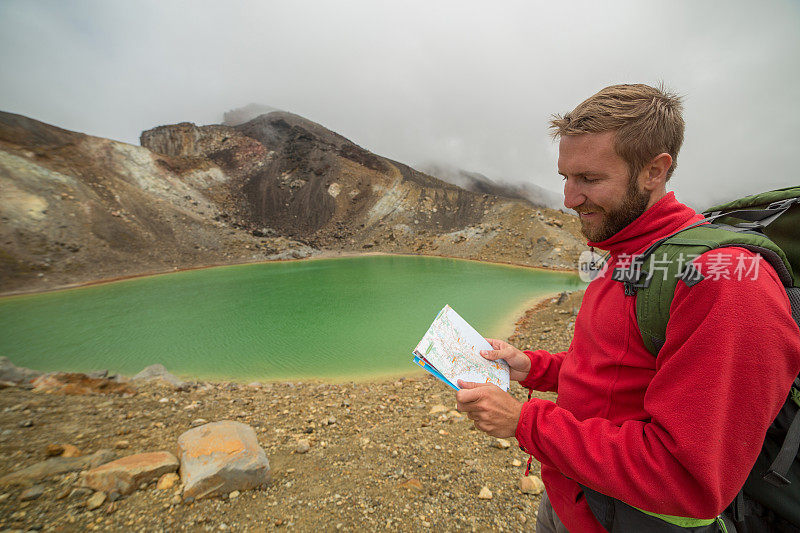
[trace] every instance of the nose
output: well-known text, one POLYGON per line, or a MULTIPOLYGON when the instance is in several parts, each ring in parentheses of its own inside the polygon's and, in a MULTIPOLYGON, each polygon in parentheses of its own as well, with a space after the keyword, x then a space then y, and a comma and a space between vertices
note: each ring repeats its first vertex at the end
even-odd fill
POLYGON ((566 178, 564 184, 564 206, 568 209, 574 209, 584 203, 586 199, 585 195, 581 191, 579 186, 574 179, 566 178))

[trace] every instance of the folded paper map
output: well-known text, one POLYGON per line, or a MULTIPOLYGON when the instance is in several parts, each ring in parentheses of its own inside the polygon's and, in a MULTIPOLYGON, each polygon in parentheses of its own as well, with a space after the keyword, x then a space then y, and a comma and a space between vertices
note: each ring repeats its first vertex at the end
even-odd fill
POLYGON ((480 355, 480 350, 493 350, 492 346, 458 314, 447 304, 439 313, 413 352, 415 363, 454 389, 459 390, 456 382, 460 379, 464 381, 494 384, 507 391, 509 387, 509 368, 504 360, 490 361, 480 355))

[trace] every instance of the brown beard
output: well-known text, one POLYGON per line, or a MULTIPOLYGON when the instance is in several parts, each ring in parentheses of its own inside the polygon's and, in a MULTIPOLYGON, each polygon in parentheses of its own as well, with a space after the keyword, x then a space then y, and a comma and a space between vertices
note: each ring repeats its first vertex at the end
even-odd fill
POLYGON ((591 242, 601 242, 607 240, 630 224, 643 213, 646 209, 650 199, 650 195, 639 190, 635 177, 629 180, 627 191, 622 203, 619 207, 611 211, 605 212, 593 204, 586 205, 589 211, 593 210, 603 212, 603 217, 600 226, 593 230, 589 231, 587 227, 582 224, 582 232, 591 242))

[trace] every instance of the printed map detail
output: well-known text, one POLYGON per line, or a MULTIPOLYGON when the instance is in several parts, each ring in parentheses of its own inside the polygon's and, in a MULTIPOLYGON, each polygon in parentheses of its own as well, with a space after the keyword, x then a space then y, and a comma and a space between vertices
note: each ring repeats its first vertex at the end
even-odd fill
POLYGON ((479 354, 480 350, 492 350, 491 345, 447 304, 439 313, 422 339, 414 350, 414 362, 453 388, 458 390, 457 379, 473 382, 494 384, 507 391, 509 387, 509 368, 505 361, 488 361, 479 354))

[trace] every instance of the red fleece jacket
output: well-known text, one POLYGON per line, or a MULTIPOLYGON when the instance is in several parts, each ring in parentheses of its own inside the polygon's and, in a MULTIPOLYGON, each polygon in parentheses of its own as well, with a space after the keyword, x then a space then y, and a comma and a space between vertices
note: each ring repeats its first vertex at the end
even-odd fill
POLYGON ((522 385, 532 389, 558 392, 557 403, 535 398, 524 404, 515 436, 522 447, 542 463, 542 477, 555 512, 571 532, 604 531, 589 509, 579 483, 644 510, 662 514, 700 518, 714 518, 732 501, 746 478, 760 450, 767 429, 781 407, 800 368, 800 332, 791 317, 789 301, 774 270, 764 260, 739 247, 709 251, 694 261, 703 273, 721 258, 735 266, 740 259, 758 262, 758 276, 715 280, 712 275, 690 288, 679 282, 672 302, 665 343, 656 358, 644 347, 636 320, 635 297, 625 296, 622 283, 611 280, 610 274, 619 260, 642 251, 655 241, 702 218, 669 194, 612 238, 592 245, 611 252, 607 274, 589 283, 576 321, 573 340, 567 352, 552 354, 542 350, 525 352, 531 359, 531 371, 522 385))

